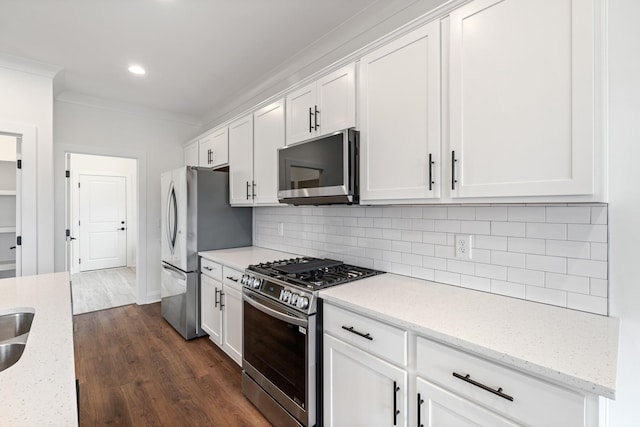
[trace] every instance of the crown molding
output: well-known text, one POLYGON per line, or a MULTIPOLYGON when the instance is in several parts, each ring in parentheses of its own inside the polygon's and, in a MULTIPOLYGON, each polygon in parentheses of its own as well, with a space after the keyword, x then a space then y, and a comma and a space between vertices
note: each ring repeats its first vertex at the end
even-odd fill
POLYGON ((52 79, 63 69, 62 67, 30 59, 2 53, 0 53, 0 67, 52 79))

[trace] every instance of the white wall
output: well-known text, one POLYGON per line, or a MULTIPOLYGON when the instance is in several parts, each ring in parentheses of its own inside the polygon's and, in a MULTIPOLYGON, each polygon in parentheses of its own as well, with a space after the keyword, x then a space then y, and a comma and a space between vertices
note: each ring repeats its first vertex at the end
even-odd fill
POLYGON ((53 73, 46 76, 40 75, 35 72, 25 72, 10 68, 5 68, 0 61, 0 122, 18 123, 26 126, 35 128, 37 132, 37 210, 36 214, 37 232, 37 272, 41 274, 54 271, 54 254, 53 250, 54 228, 54 222, 51 213, 54 207, 53 182, 52 178, 53 174, 53 92, 52 81, 53 73))
MULTIPOLYGON (((127 266, 135 267, 136 263, 137 233, 137 214, 136 210, 137 198, 136 160, 133 159, 79 154, 71 154, 70 158, 71 174, 71 219, 72 235, 78 239, 73 242, 82 244, 79 238, 80 234, 78 226, 79 212, 79 189, 78 185, 80 175, 120 176, 125 177, 126 185, 126 214, 127 266)), ((77 261, 79 256, 79 245, 75 243, 71 266, 71 272, 79 272, 79 265, 77 261)))
POLYGON ((610 287, 611 315, 621 318, 621 327, 617 383, 617 398, 610 406, 610 427, 637 426, 640 422, 640 341, 640 272, 638 268, 638 243, 640 239, 640 192, 638 188, 640 181, 640 170, 638 163, 640 156, 640 59, 637 54, 640 50, 640 27, 637 22, 640 15, 640 3, 636 0, 611 0, 609 4, 608 31, 609 35, 609 134, 609 186, 610 202, 609 206, 610 222, 610 287))
POLYGON ((149 114, 119 111, 112 109, 57 100, 55 104, 54 152, 55 190, 55 222, 56 226, 55 263, 56 271, 64 270, 65 231, 64 218, 64 162, 65 152, 125 157, 137 159, 138 193, 138 256, 137 260, 138 304, 160 300, 160 173, 182 165, 183 159, 182 143, 201 131, 199 126, 156 118, 149 114))

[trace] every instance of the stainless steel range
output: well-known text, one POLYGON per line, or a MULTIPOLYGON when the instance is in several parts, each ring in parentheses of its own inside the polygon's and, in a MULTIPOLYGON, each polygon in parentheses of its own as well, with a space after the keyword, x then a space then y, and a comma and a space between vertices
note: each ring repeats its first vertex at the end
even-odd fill
POLYGON ((317 292, 321 289, 376 275, 383 272, 346 264, 335 260, 304 257, 249 266, 242 279, 243 293, 243 393, 275 426, 316 426, 318 405, 316 392, 318 373, 318 363, 319 339, 322 334, 321 320, 317 314, 319 306, 317 292))

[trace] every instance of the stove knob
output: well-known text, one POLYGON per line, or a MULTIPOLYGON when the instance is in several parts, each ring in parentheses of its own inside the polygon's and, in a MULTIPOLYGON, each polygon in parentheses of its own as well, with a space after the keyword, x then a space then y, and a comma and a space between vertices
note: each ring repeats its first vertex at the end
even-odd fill
POLYGON ((305 296, 301 296, 298 301, 297 303, 297 307, 301 309, 306 309, 309 305, 309 301, 308 297, 305 296))
POLYGON ((296 293, 292 293, 290 299, 289 298, 289 303, 292 305, 296 305, 298 302, 300 295, 296 293))
POLYGON ((248 276, 247 274, 243 274, 243 275, 241 279, 241 284, 243 285, 247 285, 248 281, 248 276))
POLYGON ((291 295, 291 291, 287 290, 283 290, 281 296, 281 300, 284 302, 289 302, 291 295))
POLYGON ((255 278, 254 276, 252 286, 255 290, 256 289, 260 288, 261 283, 261 279, 255 278))

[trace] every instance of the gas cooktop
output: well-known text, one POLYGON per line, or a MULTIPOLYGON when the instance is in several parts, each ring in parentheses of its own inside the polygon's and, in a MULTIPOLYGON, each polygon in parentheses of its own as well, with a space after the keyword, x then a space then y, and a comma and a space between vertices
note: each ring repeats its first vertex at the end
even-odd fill
POLYGON ((292 285, 302 286, 313 291, 384 273, 383 272, 371 269, 346 264, 340 261, 329 259, 323 259, 308 257, 295 258, 264 263, 249 266, 247 270, 280 280, 292 285))

